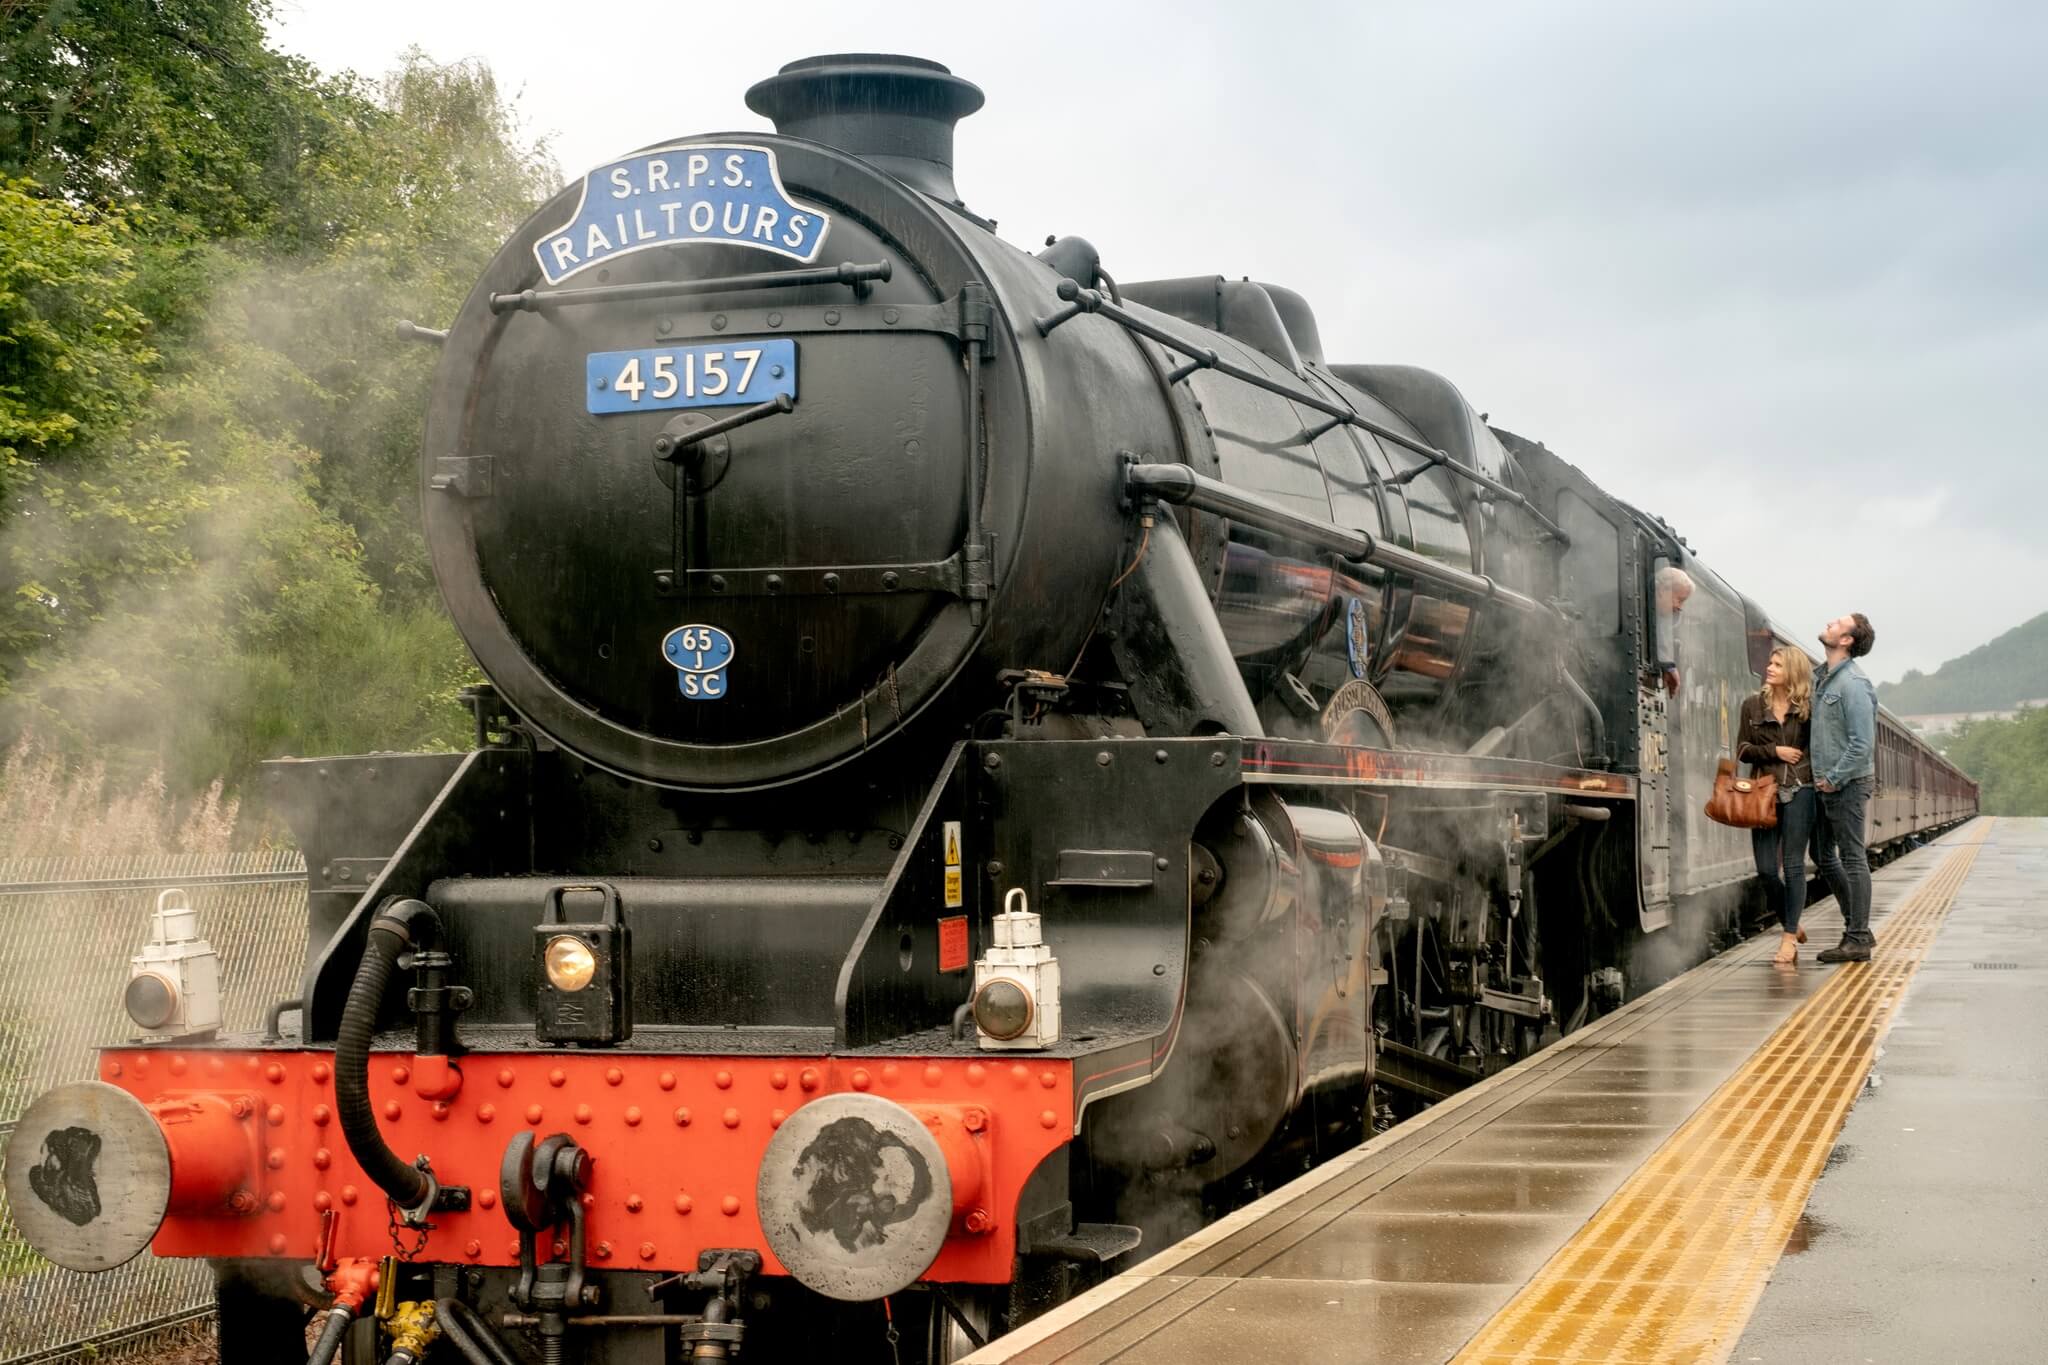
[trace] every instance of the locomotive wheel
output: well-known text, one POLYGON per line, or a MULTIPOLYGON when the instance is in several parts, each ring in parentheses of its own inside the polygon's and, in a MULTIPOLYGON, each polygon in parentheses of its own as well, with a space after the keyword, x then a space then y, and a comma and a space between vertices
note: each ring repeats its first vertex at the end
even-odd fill
MULTIPOLYGON (((941 1301, 936 1291, 923 1296, 928 1304, 924 1335, 927 1365, 955 1365, 979 1348, 941 1301)), ((995 1309, 990 1291, 972 1286, 958 1286, 947 1289, 953 1306, 974 1330, 986 1341, 994 1335, 995 1309)))

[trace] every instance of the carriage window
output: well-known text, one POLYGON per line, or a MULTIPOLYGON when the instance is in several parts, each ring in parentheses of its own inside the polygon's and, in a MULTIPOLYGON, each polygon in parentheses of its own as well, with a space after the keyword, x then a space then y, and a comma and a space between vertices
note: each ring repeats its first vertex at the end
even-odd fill
POLYGON ((1617 528, 1583 499, 1568 491, 1559 495, 1557 519, 1571 541, 1562 563, 1562 594, 1583 617, 1588 630, 1597 635, 1613 635, 1620 630, 1621 616, 1619 540, 1617 528))

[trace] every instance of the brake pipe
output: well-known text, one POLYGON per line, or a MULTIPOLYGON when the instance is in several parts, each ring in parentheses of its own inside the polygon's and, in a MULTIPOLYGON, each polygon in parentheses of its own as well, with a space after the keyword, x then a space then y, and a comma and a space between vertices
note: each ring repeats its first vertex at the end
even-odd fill
POLYGON ((342 1261, 326 1278, 326 1285, 335 1296, 320 1334, 308 1359, 308 1365, 331 1365, 352 1322, 360 1310, 365 1299, 376 1289, 378 1281, 378 1262, 368 1258, 353 1258, 342 1261))
POLYGON ((350 1153, 365 1172, 402 1210, 425 1213, 437 1190, 431 1175, 400 1158, 384 1141, 369 1097, 369 1048, 389 978, 401 953, 411 947, 428 945, 438 940, 440 925, 433 908, 422 901, 408 898, 380 912, 371 922, 363 954, 342 1014, 335 1049, 335 1096, 339 1122, 350 1153))

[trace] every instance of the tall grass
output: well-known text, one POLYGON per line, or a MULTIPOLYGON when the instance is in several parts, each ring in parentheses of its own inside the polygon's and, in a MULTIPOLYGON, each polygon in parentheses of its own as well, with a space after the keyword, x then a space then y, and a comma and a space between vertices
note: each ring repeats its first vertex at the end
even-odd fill
POLYGON ((138 779, 111 781, 104 762, 72 762, 25 734, 9 748, 0 764, 0 859, 98 854, 222 853, 238 849, 270 846, 279 840, 266 821, 242 822, 240 797, 226 794, 218 778, 196 796, 182 801, 169 794, 160 768, 138 779))

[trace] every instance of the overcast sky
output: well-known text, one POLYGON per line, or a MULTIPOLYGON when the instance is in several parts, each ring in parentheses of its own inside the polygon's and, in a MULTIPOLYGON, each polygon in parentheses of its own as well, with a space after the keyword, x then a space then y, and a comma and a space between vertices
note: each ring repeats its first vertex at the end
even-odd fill
POLYGON ((278 41, 324 68, 379 75, 415 44, 437 60, 483 59, 570 176, 637 146, 686 133, 767 126, 744 107, 744 89, 790 59, 830 51, 900 51, 939 60, 987 91, 988 106, 960 126, 956 178, 964 198, 1020 245, 1054 232, 1087 235, 1122 281, 1210 272, 1282 282, 1309 296, 1332 361, 1413 363, 1445 373, 1496 423, 1543 441, 1625 499, 1668 517, 1699 553, 1804 638, 1841 611, 1865 610, 1878 629, 1874 677, 1935 666, 2048 608, 2048 468, 2034 409, 2048 375, 2048 12, 2039 2, 1636 4, 1071 4, 540 4, 517 0, 279 0, 278 41))

